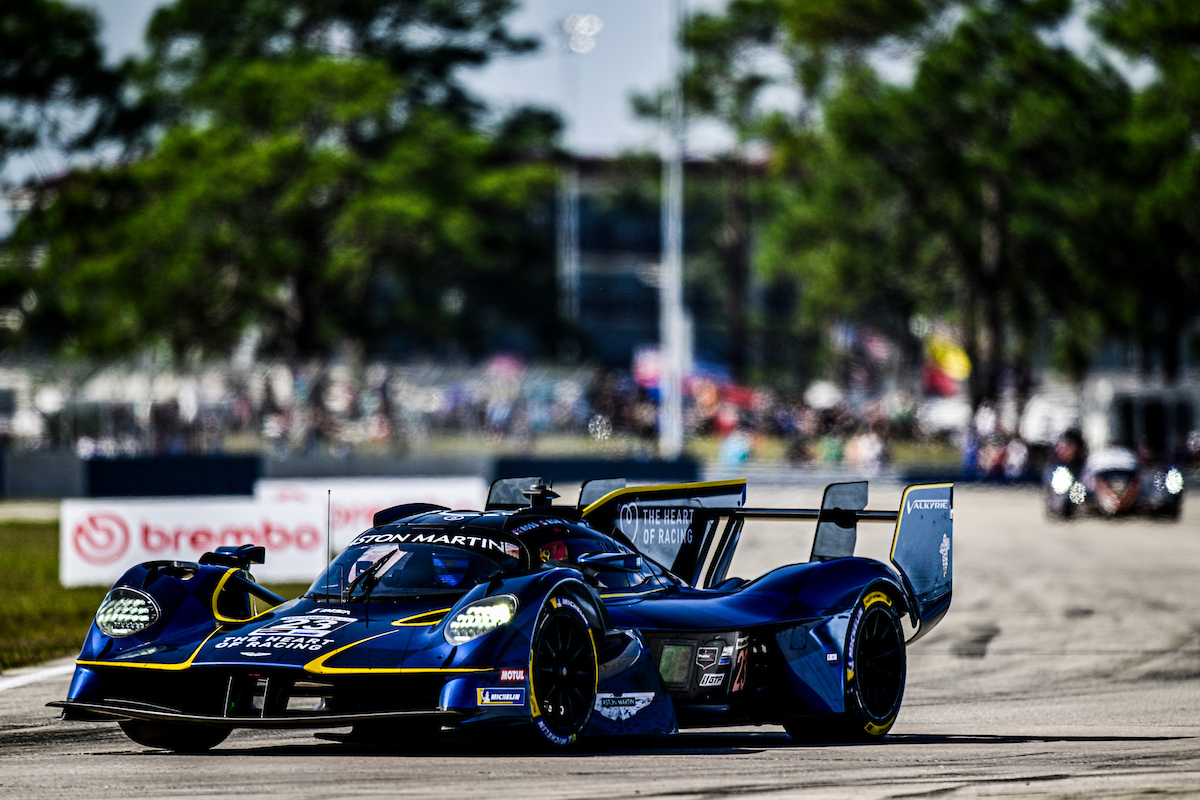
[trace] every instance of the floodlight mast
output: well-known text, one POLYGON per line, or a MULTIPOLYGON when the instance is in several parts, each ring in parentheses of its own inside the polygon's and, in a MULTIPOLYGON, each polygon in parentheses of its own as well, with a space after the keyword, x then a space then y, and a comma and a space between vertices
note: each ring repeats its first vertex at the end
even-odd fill
POLYGON ((596 15, 575 13, 559 21, 555 28, 559 41, 560 90, 567 125, 564 134, 565 148, 569 154, 566 162, 559 171, 557 222, 557 275, 559 290, 559 312, 562 319, 577 326, 580 317, 579 182, 578 158, 574 148, 578 143, 577 129, 580 124, 579 58, 595 47, 595 36, 603 29, 603 23, 596 15))
POLYGON ((684 19, 684 0, 671 0, 668 30, 668 87, 665 114, 666 132, 663 149, 663 184, 661 214, 662 250, 659 288, 660 294, 659 450, 661 458, 674 459, 681 455, 683 448, 682 382, 685 369, 687 324, 683 307, 682 285, 683 265, 683 165, 685 145, 684 110, 681 43, 684 19))

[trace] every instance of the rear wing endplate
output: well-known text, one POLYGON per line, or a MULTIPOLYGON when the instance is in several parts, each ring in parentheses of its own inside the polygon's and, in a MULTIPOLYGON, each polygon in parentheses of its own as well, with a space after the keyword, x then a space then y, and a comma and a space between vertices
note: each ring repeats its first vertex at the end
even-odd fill
MULTIPOLYGON (((863 521, 896 521, 890 556, 903 585, 914 631, 909 641, 915 641, 934 627, 949 609, 952 594, 953 516, 953 483, 911 485, 905 489, 897 512, 866 510, 868 483, 864 482, 831 484, 826 488, 821 508, 816 514, 818 523, 810 560, 825 561, 853 556, 856 543, 857 523, 863 521)), ((758 516, 769 517, 769 511, 758 516)), ((806 513, 798 510, 791 515, 806 513)))
POLYGON ((892 546, 891 559, 910 594, 910 602, 917 613, 913 615, 916 628, 913 641, 931 630, 949 609, 952 594, 953 562, 953 483, 910 485, 903 494, 892 546))

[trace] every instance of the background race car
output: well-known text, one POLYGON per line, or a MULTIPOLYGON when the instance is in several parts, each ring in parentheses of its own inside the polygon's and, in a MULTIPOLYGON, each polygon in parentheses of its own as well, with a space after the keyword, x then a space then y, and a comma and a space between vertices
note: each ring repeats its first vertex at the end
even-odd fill
POLYGON ((1132 452, 1124 448, 1108 447, 1090 454, 1079 464, 1056 462, 1048 467, 1043 481, 1047 512, 1051 517, 1070 518, 1078 514, 1091 514, 1113 517, 1137 514, 1161 517, 1177 520, 1181 516, 1184 481, 1183 473, 1175 466, 1154 466, 1141 464, 1132 452))

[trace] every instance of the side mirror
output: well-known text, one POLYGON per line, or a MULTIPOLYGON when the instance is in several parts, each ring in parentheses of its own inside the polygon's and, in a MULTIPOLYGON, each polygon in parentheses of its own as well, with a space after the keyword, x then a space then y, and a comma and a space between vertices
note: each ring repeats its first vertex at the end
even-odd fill
POLYGON ((624 553, 589 553, 578 557, 577 562, 580 567, 597 573, 602 572, 612 572, 635 573, 643 571, 644 563, 641 555, 624 553))
POLYGON ((216 551, 206 553, 199 559, 199 563, 240 568, 248 571, 250 564, 261 564, 265 562, 265 547, 246 544, 239 546, 219 546, 216 551))

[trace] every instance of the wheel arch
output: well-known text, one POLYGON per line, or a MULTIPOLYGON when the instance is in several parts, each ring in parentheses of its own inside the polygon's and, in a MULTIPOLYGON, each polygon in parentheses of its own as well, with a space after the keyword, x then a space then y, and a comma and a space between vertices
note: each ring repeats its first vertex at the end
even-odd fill
POLYGON ((749 592, 788 595, 794 599, 778 613, 778 621, 810 619, 814 616, 828 616, 848 611, 873 587, 884 586, 901 614, 911 614, 911 602, 899 579, 887 565, 872 559, 852 557, 817 563, 810 563, 781 568, 746 587, 749 592))
POLYGON ((562 569, 545 574, 547 579, 540 588, 541 599, 539 603, 535 619, 552 599, 556 597, 569 599, 578 606, 588 625, 601 634, 613 628, 613 624, 606 608, 596 591, 584 582, 580 573, 574 570, 562 569))

